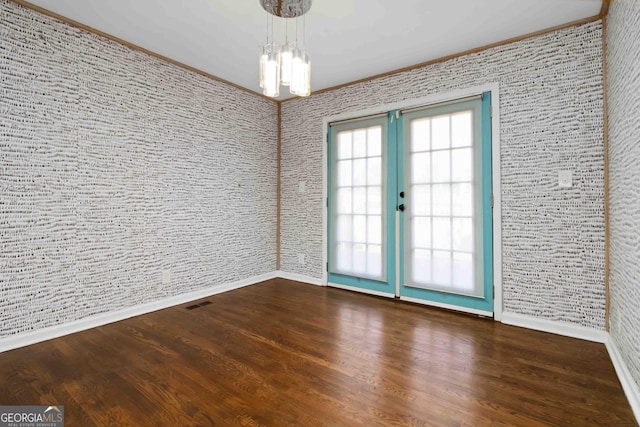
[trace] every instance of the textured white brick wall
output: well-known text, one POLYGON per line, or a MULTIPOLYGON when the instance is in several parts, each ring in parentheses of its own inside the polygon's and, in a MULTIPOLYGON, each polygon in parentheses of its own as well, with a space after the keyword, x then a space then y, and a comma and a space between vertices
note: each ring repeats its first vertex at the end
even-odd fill
POLYGON ((251 277, 275 270, 277 110, 274 103, 195 74, 9 2, 0 0, 0 337, 21 333, 200 289, 251 277), (172 269, 172 284, 162 286, 161 269, 172 269))
POLYGON ((503 254, 504 310, 604 330, 605 295, 603 270, 604 259, 602 30, 601 21, 558 31, 429 66, 302 99, 285 102, 282 109, 282 270, 318 278, 322 278, 322 143, 322 121, 324 117, 497 81, 500 86, 503 237, 503 254), (573 170, 574 186, 570 189, 558 189, 557 172, 561 169, 573 170), (307 181, 306 194, 298 193, 298 181, 307 181), (306 254, 306 265, 299 265, 297 260, 300 253, 306 254))
POLYGON ((610 208, 611 274, 610 278, 611 296, 611 333, 636 383, 640 388, 640 174, 640 3, 635 0, 617 0, 612 2, 607 20, 608 107, 609 111, 610 208))

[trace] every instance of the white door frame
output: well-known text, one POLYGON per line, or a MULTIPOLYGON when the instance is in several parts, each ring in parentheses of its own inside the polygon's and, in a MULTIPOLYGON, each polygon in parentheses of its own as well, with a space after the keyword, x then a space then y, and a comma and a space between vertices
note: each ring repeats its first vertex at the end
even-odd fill
MULTIPOLYGON (((491 114, 492 132, 492 181, 493 203, 493 242, 494 290, 494 318, 497 322, 502 320, 503 304, 502 279, 502 238, 501 215, 501 183, 500 160, 500 148, 499 83, 490 83, 477 86, 435 94, 420 98, 382 105, 367 109, 347 112, 323 118, 323 154, 322 158, 323 164, 323 266, 327 265, 328 259, 328 253, 327 224, 328 214, 326 202, 328 196, 327 185, 327 138, 329 126, 331 122, 357 118, 380 113, 449 101, 481 94, 490 90, 492 98, 491 114)), ((328 282, 328 275, 324 267, 322 283, 326 286, 328 282)))

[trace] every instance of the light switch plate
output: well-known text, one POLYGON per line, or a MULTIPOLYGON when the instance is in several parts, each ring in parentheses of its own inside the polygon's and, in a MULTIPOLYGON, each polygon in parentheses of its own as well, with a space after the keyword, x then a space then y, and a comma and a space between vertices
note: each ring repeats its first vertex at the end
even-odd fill
POLYGON ((304 181, 299 181, 299 185, 298 192, 301 193, 305 193, 306 191, 306 182, 304 181))
POLYGON ((568 188, 572 187, 572 171, 570 170, 562 170, 558 172, 558 184, 560 188, 568 188))

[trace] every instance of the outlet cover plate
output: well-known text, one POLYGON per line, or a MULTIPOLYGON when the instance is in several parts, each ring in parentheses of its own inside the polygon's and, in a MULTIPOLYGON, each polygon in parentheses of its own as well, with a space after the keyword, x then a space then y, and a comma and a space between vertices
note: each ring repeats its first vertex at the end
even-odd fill
POLYGON ((572 186, 572 171, 570 170, 562 170, 558 172, 558 184, 560 188, 571 188, 572 186))
POLYGON ((162 284, 169 284, 171 281, 171 271, 167 269, 166 270, 162 270, 162 284))

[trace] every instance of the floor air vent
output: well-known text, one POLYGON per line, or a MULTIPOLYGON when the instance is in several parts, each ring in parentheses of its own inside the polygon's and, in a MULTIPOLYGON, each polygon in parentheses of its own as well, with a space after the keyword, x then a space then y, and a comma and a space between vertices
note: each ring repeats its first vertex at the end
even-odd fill
POLYGON ((186 307, 187 310, 193 310, 197 308, 212 304, 210 301, 205 301, 198 304, 191 305, 186 307))

